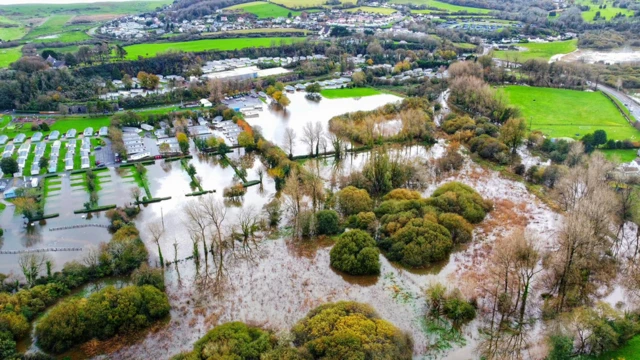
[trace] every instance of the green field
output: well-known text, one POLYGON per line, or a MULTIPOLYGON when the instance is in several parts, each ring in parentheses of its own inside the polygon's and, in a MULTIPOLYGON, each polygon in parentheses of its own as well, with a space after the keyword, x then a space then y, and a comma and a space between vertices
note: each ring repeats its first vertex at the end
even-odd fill
POLYGON ((572 40, 544 43, 527 43, 517 44, 516 46, 529 49, 526 51, 494 51, 493 57, 500 59, 518 62, 523 62, 527 60, 538 58, 548 60, 554 55, 561 54, 566 54, 572 52, 577 49, 577 39, 572 39, 572 40))
POLYGON ((433 13, 444 12, 451 13, 466 12, 470 14, 487 14, 492 10, 488 9, 478 8, 462 6, 455 5, 440 1, 434 0, 392 0, 391 3, 400 4, 410 4, 418 6, 423 5, 433 9, 417 10, 412 10, 412 13, 433 13))
MULTIPOLYGON (((58 130, 62 135, 71 129, 76 129, 79 135, 86 127, 92 126, 96 132, 101 126, 108 126, 110 123, 110 118, 106 116, 94 117, 89 117, 69 116, 71 117, 61 118, 54 123, 50 128, 51 131, 58 130)), ((28 138, 34 133, 31 129, 29 124, 24 124, 22 128, 10 129, 5 128, 0 130, 0 134, 6 135, 10 138, 14 138, 18 133, 24 133, 28 138)), ((50 132, 42 132, 46 135, 50 132)))
POLYGON ((617 360, 621 359, 632 360, 638 359, 640 352, 640 335, 636 335, 618 350, 608 352, 597 357, 590 357, 586 359, 601 360, 617 360))
POLYGON ((304 29, 290 28, 255 28, 253 29, 243 29, 226 31, 207 33, 203 33, 203 35, 216 34, 224 34, 222 33, 230 34, 228 33, 235 34, 241 34, 264 33, 294 33, 298 33, 303 34, 307 36, 308 30, 304 29))
POLYGON ((270 18, 287 17, 290 12, 292 16, 296 16, 300 15, 300 11, 293 11, 278 5, 261 1, 252 2, 240 4, 225 8, 225 10, 239 10, 247 12, 255 15, 259 18, 270 18))
POLYGON ((37 39, 38 37, 49 36, 61 33, 64 31, 65 24, 72 18, 72 15, 53 15, 48 17, 46 21, 39 26, 31 30, 25 38, 32 39, 37 39))
POLYGON ((330 99, 360 97, 369 96, 381 94, 381 92, 375 89, 371 88, 347 88, 343 89, 331 89, 323 90, 319 93, 324 97, 330 99))
POLYGON ((21 48, 23 47, 21 46, 17 47, 0 49, 0 68, 4 68, 9 66, 12 63, 19 59, 22 55, 21 48))
POLYGON ((270 47, 275 42, 276 46, 283 41, 289 44, 295 41, 304 41, 303 37, 267 37, 263 38, 248 38, 226 39, 211 39, 182 42, 152 43, 153 44, 138 44, 124 47, 128 54, 126 59, 136 59, 140 56, 145 57, 151 57, 155 56, 159 53, 174 51, 195 52, 211 50, 232 50, 253 47, 270 47))
POLYGON ((597 4, 592 3, 590 0, 577 0, 575 4, 585 5, 589 6, 590 10, 582 12, 583 19, 587 22, 595 22, 594 18, 597 12, 600 12, 600 21, 604 20, 607 21, 611 20, 619 13, 629 17, 633 17, 634 13, 632 10, 624 9, 613 6, 614 1, 602 1, 597 4), (606 8, 602 9, 599 8, 600 5, 606 5, 606 8))
POLYGON ((387 15, 393 14, 397 10, 390 8, 375 7, 367 6, 359 6, 361 7, 357 7, 346 10, 348 12, 356 12, 360 11, 365 12, 387 15))
POLYGON ((606 149, 601 150, 607 159, 611 161, 615 160, 621 163, 627 163, 632 161, 636 159, 637 155, 637 149, 612 149, 614 150, 606 149))
POLYGON ((552 138, 565 137, 577 139, 596 130, 602 129, 607 132, 608 138, 616 140, 623 140, 627 139, 636 141, 640 139, 640 132, 634 128, 625 120, 612 102, 599 92, 589 92, 559 89, 518 86, 509 86, 501 88, 511 104, 521 108, 522 116, 530 126, 532 130, 539 130, 552 138))
MULTIPOLYGON (((293 9, 301 9, 299 10, 316 7, 321 7, 325 5, 327 1, 325 0, 272 0, 271 2, 282 5, 288 8, 293 9)), ((350 3, 355 3, 355 1, 349 0, 340 0, 341 3, 352 2, 350 3)))
POLYGON ((0 40, 5 41, 11 41, 22 38, 27 32, 27 29, 19 22, 0 15, 0 25, 7 25, 12 27, 0 27, 0 40))
POLYGON ((84 3, 68 4, 36 4, 14 5, 0 5, 0 12, 9 17, 29 18, 46 17, 52 14, 89 15, 98 15, 111 14, 116 15, 131 14, 135 14, 154 10, 159 7, 172 3, 172 0, 156 0, 150 1, 141 0, 137 1, 111 2, 84 3))

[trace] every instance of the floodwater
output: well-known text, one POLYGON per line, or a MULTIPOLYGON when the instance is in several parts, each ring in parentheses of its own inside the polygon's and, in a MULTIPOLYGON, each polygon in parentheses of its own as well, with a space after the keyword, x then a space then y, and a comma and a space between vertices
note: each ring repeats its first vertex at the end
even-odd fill
POLYGON ((357 98, 328 99, 323 98, 319 103, 305 99, 305 92, 287 93, 291 102, 286 111, 266 105, 264 111, 258 112, 260 116, 246 119, 251 126, 259 126, 262 130, 264 137, 284 149, 285 131, 288 127, 294 130, 296 134, 296 140, 294 144, 293 155, 304 155, 310 152, 308 146, 302 141, 303 135, 303 129, 306 123, 313 123, 320 122, 324 130, 328 132, 328 122, 332 117, 351 112, 373 110, 383 105, 401 100, 401 98, 391 94, 382 94, 357 98))
POLYGON ((630 48, 623 48, 609 51, 599 51, 583 49, 580 49, 568 54, 556 55, 553 60, 558 60, 572 62, 585 62, 590 64, 602 62, 606 64, 611 64, 635 62, 640 62, 640 51, 630 48))

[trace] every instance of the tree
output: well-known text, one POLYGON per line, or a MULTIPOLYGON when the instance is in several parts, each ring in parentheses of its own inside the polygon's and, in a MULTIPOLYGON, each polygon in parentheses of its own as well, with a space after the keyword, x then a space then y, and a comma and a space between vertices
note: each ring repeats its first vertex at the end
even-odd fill
POLYGON ((254 138, 251 134, 246 131, 242 131, 238 136, 238 144, 243 147, 250 149, 256 148, 255 147, 255 143, 254 138))
POLYGON ((355 215, 361 212, 370 211, 373 207, 373 201, 366 190, 357 188, 352 186, 347 186, 336 193, 336 203, 337 207, 343 216, 355 215))
POLYGON ((366 76, 363 71, 358 71, 360 72, 355 72, 352 76, 352 82, 353 82, 355 86, 360 87, 364 85, 366 80, 366 76))
POLYGON ((319 93, 322 89, 321 85, 319 83, 315 82, 306 87, 305 90, 306 92, 311 93, 319 93))
POLYGON ((378 275, 380 272, 379 251, 373 238, 367 233, 361 230, 352 230, 342 234, 330 252, 330 262, 331 266, 348 274, 353 275, 378 275))
POLYGON ((180 355, 180 359, 206 360, 211 359, 262 359, 263 354, 275 347, 276 343, 276 339, 274 335, 267 331, 238 322, 230 322, 217 326, 211 330, 195 343, 193 351, 187 354, 180 355))
POLYGON ((164 261, 159 242, 164 232, 164 225, 160 222, 152 222, 147 225, 147 229, 153 241, 157 246, 159 259, 161 267, 164 267, 164 261))
POLYGON ((128 54, 127 52, 121 44, 116 44, 115 49, 116 53, 116 57, 121 60, 123 60, 126 56, 128 54))
POLYGON ((603 130, 595 130, 593 134, 593 145, 597 148, 601 145, 603 145, 607 143, 607 135, 605 131, 603 130))
POLYGON ((133 86, 133 82, 131 76, 128 74, 124 74, 122 78, 123 85, 124 85, 126 90, 130 90, 133 86))
POLYGON ((283 107, 283 108, 286 112, 286 108, 290 103, 290 101, 286 94, 282 93, 280 93, 280 95, 277 100, 278 104, 283 107))
POLYGON ((179 132, 176 136, 179 146, 183 154, 188 154, 189 150, 189 142, 188 138, 185 133, 179 132))
POLYGON ((294 143, 296 138, 296 134, 295 130, 289 127, 288 126, 285 130, 284 137, 284 145, 285 149, 290 157, 294 156, 293 155, 294 143))
POLYGON ((336 234, 340 231, 338 214, 333 210, 322 210, 316 213, 316 233, 319 235, 332 235, 336 234))
POLYGON ((315 359, 388 359, 407 360, 412 358, 413 348, 413 341, 409 335, 402 332, 390 323, 380 318, 370 305, 353 302, 341 302, 324 304, 312 310, 291 329, 294 337, 294 345, 302 347, 315 359))
POLYGON ((11 157, 7 157, 0 160, 0 171, 1 169, 4 174, 13 174, 18 172, 19 171, 19 167, 17 161, 11 157))
POLYGON ((301 140, 304 144, 306 144, 309 149, 309 155, 313 155, 314 146, 315 142, 315 137, 314 126, 312 122, 306 122, 303 128, 303 136, 301 140))
POLYGON ((135 200, 136 204, 140 202, 141 192, 140 188, 136 186, 135 187, 131 187, 130 190, 131 197, 135 200))
POLYGON ((43 254, 29 253, 25 253, 20 255, 18 260, 18 264, 30 287, 34 286, 38 277, 42 271, 48 258, 43 254))
POLYGON ((511 153, 515 155, 517 149, 523 142, 526 136, 526 122, 522 119, 510 118, 502 127, 500 133, 500 137, 501 141, 511 149, 511 153))

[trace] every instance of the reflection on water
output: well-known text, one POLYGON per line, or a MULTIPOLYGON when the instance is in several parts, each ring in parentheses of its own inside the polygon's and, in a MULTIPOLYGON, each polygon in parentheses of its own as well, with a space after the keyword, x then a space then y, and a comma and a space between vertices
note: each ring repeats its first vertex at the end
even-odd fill
POLYGON ((324 98, 319 102, 307 100, 304 92, 296 92, 287 95, 292 102, 285 110, 265 105, 265 110, 259 113, 258 117, 246 119, 252 127, 259 126, 265 138, 280 146, 284 145, 284 134, 287 127, 292 128, 297 136, 294 146, 293 155, 303 155, 309 153, 308 145, 301 141, 305 124, 310 122, 315 123, 319 121, 327 132, 329 120, 335 116, 351 112, 373 110, 388 103, 399 101, 402 98, 388 94, 383 94, 358 98, 328 99, 324 98))

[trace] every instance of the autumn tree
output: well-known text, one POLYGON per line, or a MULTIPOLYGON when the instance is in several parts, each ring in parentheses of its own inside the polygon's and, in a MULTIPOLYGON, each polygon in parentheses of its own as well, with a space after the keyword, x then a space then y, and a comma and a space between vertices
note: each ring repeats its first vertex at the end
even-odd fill
POLYGON ((296 138, 296 134, 295 130, 289 127, 288 126, 285 130, 284 137, 284 147, 288 154, 290 158, 291 157, 293 156, 294 145, 296 138))
POLYGON ((164 227, 162 223, 157 221, 148 224, 147 229, 153 241, 157 246, 160 264, 164 268, 164 260, 159 242, 164 232, 164 227))
POLYGON ((188 138, 186 134, 182 132, 178 132, 176 136, 179 146, 183 154, 188 154, 189 150, 189 142, 188 138))
POLYGON ((526 136, 526 124, 524 120, 520 118, 510 118, 501 128, 500 133, 500 137, 501 141, 511 149, 511 153, 515 156, 517 148, 523 143, 526 136))

